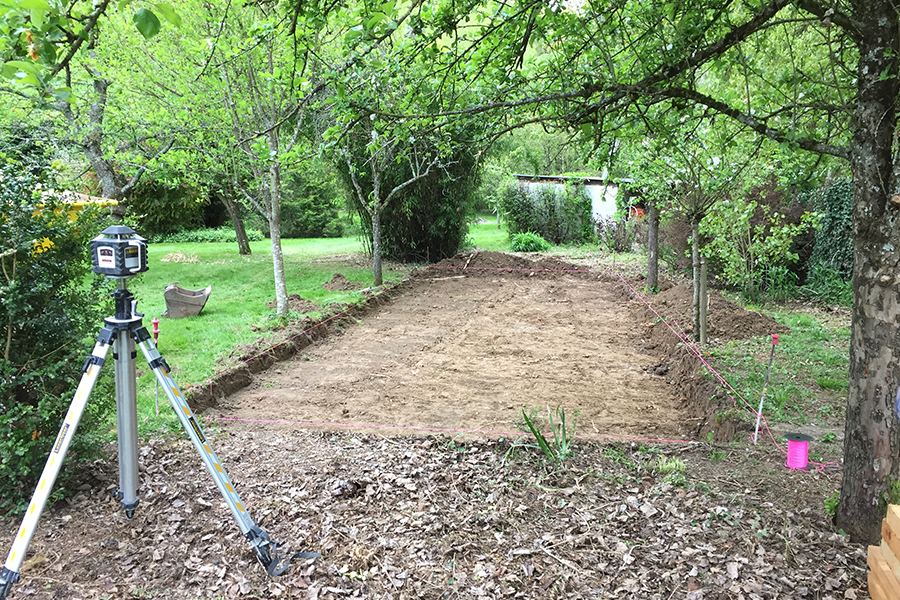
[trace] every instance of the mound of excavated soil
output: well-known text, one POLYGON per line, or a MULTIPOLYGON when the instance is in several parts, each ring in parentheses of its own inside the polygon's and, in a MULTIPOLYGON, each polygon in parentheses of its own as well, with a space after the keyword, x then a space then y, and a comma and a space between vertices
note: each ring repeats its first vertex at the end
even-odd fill
MULTIPOLYGON (((717 338, 721 340, 746 339, 772 334, 788 333, 789 329, 768 316, 754 311, 747 310, 725 298, 716 290, 709 290, 708 336, 711 340, 717 338)), ((693 291, 690 284, 680 283, 647 299, 660 315, 669 320, 674 320, 687 331, 692 323, 692 305, 693 291)))
MULTIPOLYGON (((419 272, 417 276, 434 278, 451 275, 460 275, 493 277, 501 273, 505 276, 553 279, 562 275, 575 276, 591 273, 587 268, 552 257, 543 257, 536 255, 537 261, 523 256, 490 251, 470 253, 462 253, 447 259, 419 272)), ((597 272, 591 275, 596 278, 597 272)))
MULTIPOLYGON (((296 294, 290 294, 288 297, 288 311, 294 311, 299 314, 303 314, 318 311, 319 307, 316 303, 309 301, 296 294)), ((266 303, 266 308, 275 309, 277 305, 276 299, 266 303)))
POLYGON ((330 281, 323 284, 322 287, 325 289, 335 291, 355 291, 363 288, 365 284, 358 282, 347 280, 343 274, 339 273, 335 273, 330 281))

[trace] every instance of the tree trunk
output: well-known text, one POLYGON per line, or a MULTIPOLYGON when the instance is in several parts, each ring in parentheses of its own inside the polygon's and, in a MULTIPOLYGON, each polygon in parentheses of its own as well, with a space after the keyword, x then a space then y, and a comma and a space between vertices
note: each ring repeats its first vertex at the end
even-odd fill
POLYGON ((699 224, 701 219, 696 216, 692 216, 691 220, 692 256, 693 299, 692 306, 692 339, 696 342, 700 342, 700 281, 701 277, 700 266, 699 237, 699 224))
POLYGON ((272 251, 276 302, 276 315, 280 317, 286 316, 288 311, 288 305, 283 256, 280 233, 281 203, 280 169, 277 163, 273 163, 269 170, 269 220, 270 238, 272 251))
POLYGON ((655 293, 659 292, 658 267, 659 225, 660 213, 658 205, 656 201, 650 201, 649 206, 648 261, 647 266, 647 288, 649 292, 655 293))
POLYGON ((708 293, 707 288, 707 268, 706 259, 701 256, 700 263, 699 305, 699 335, 698 340, 700 344, 705 345, 707 341, 708 293))
POLYGON ((118 205, 110 212, 113 217, 119 220, 124 218, 127 208, 122 192, 125 183, 120 175, 116 171, 113 164, 104 157, 103 146, 104 129, 103 124, 108 94, 109 81, 95 75, 92 79, 95 94, 89 110, 89 123, 83 142, 84 154, 96 175, 100 184, 102 197, 118 201, 118 205))
POLYGON ((373 286, 380 286, 383 284, 382 269, 381 244, 381 234, 380 211, 377 206, 371 211, 372 235, 373 271, 373 286))
POLYGON ((245 256, 250 256, 252 252, 250 247, 248 238, 246 232, 244 221, 237 204, 224 194, 221 194, 220 199, 228 214, 236 233, 236 237, 240 255, 245 256))
POLYGON ((855 19, 864 35, 859 40, 858 90, 851 157, 854 191, 854 296, 850 353, 850 381, 845 420, 843 479, 837 522, 856 542, 878 543, 887 501, 897 503, 896 488, 900 466, 900 427, 897 410, 900 403, 900 304, 897 291, 900 286, 900 210, 889 201, 897 189, 892 186, 892 139, 896 132, 895 102, 898 95, 898 56, 900 52, 900 31, 897 12, 887 2, 853 1, 855 19))

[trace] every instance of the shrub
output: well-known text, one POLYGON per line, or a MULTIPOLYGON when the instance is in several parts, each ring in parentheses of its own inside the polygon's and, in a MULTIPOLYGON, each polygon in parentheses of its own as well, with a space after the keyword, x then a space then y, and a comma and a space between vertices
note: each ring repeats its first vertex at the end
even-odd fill
POLYGON ((800 294, 807 298, 831 305, 852 306, 853 296, 852 282, 846 280, 838 270, 820 263, 812 266, 808 275, 806 284, 799 288, 800 294))
POLYGON ((500 205, 506 219, 508 230, 512 233, 533 232, 556 244, 589 242, 593 237, 593 223, 591 219, 591 200, 584 190, 583 181, 569 181, 564 186, 552 185, 531 185, 519 182, 504 189, 499 198, 500 205))
MULTIPOLYGON (((189 230, 185 230, 170 234, 164 235, 155 235, 150 237, 149 241, 152 243, 211 243, 215 242, 228 243, 237 243, 235 230, 230 226, 223 226, 218 228, 189 230)), ((264 240, 263 232, 255 229, 247 229, 246 233, 249 241, 253 242, 264 240)))
POLYGON ((143 180, 132 193, 128 202, 129 214, 134 223, 133 228, 148 239, 154 236, 171 234, 203 226, 203 209, 209 200, 200 195, 199 190, 183 184, 170 185, 150 180, 143 180))
MULTIPOLYGON (((66 206, 48 190, 47 170, 39 176, 24 170, 18 163, 0 161, 0 275, 0 324, 4 342, 0 356, 0 478, 4 483, 0 511, 17 511, 25 507, 69 405, 86 355, 90 353, 94 338, 103 324, 103 316, 112 313, 108 280, 92 275, 87 242, 103 225, 93 214, 82 213, 71 220, 66 206)), ((69 455, 76 461, 95 457, 103 437, 101 428, 114 408, 109 379, 101 379, 82 419, 78 434, 73 439, 69 455)))
MULTIPOLYGON (((474 192, 477 188, 479 167, 473 147, 463 141, 470 139, 472 132, 461 128, 448 131, 448 139, 453 147, 447 156, 443 167, 407 186, 384 207, 381 214, 381 245, 383 257, 401 261, 438 261, 456 254, 463 244, 468 230, 467 216, 474 192)), ((372 193, 371 175, 365 161, 365 145, 371 141, 367 138, 352 138, 351 159, 356 162, 361 186, 366 194, 372 193)), ((404 162, 397 162, 385 171, 382 188, 388 190, 412 178, 410 167, 404 162)), ((372 227, 371 218, 356 196, 351 194, 351 205, 357 215, 367 248, 371 252, 372 227)), ((345 164, 336 163, 336 167, 350 188, 349 173, 345 164)))
POLYGON ((702 219, 699 232, 710 239, 701 251, 708 258, 712 258, 721 268, 721 275, 726 283, 736 288, 751 301, 755 301, 768 273, 773 273, 772 268, 796 262, 798 255, 790 250, 794 238, 806 230, 814 229, 818 223, 818 215, 811 213, 804 214, 799 224, 789 224, 784 214, 773 211, 767 206, 759 206, 757 201, 734 198, 721 202, 702 219), (755 224, 752 220, 759 207, 762 216, 755 224))
POLYGON ((623 219, 617 221, 610 217, 598 219, 596 227, 598 240, 600 244, 607 252, 614 253, 621 253, 631 251, 634 245, 638 240, 635 221, 627 221, 623 219))
POLYGON ((343 236, 343 228, 339 218, 338 209, 340 202, 339 194, 333 178, 315 177, 316 172, 321 174, 323 165, 318 165, 320 168, 305 172, 295 172, 287 177, 281 209, 281 234, 283 238, 308 238, 339 237, 343 236))
POLYGON ((510 239, 510 247, 513 252, 541 252, 549 250, 552 246, 549 242, 539 235, 531 232, 513 234, 510 239))

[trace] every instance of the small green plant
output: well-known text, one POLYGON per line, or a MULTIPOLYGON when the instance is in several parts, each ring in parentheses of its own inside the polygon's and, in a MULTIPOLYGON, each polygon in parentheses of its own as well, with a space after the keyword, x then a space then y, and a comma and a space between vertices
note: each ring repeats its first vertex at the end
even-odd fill
POLYGON ((570 456, 573 452, 573 441, 577 415, 572 419, 571 428, 567 427, 565 409, 561 405, 556 408, 556 422, 549 408, 547 410, 553 438, 551 442, 540 430, 534 418, 533 411, 531 417, 523 408, 522 415, 526 425, 534 437, 545 458, 551 462, 558 463, 570 456))
POLYGON ((842 391, 848 389, 848 381, 846 380, 825 376, 816 377, 817 384, 822 388, 828 390, 842 391))
POLYGON ((722 460, 728 455, 724 450, 716 449, 715 448, 711 450, 710 457, 711 461, 717 461, 722 460))
POLYGON ((603 451, 603 455, 613 461, 629 468, 630 469, 637 469, 637 467, 633 461, 628 457, 622 447, 618 446, 608 446, 603 451))
POLYGON ((836 435, 833 431, 822 436, 821 440, 820 440, 822 443, 831 444, 835 442, 836 440, 836 435))
POLYGON ((679 488, 683 488, 687 487, 687 479, 684 473, 678 472, 672 472, 663 479, 668 482, 675 487, 679 488))
POLYGON ((551 249, 551 244, 538 234, 527 232, 512 235, 510 241, 510 249, 515 252, 542 252, 551 249))
POLYGON ((840 491, 836 491, 831 495, 825 499, 824 503, 825 505, 825 510, 827 514, 832 516, 836 515, 840 504, 840 491))
POLYGON ((685 474, 686 466, 682 460, 675 458, 667 458, 661 455, 654 466, 655 471, 664 477, 665 481, 676 487, 687 487, 687 479, 685 474))
POLYGON ((667 475, 673 473, 684 473, 686 470, 685 464, 682 460, 675 458, 667 458, 661 455, 657 460, 655 468, 658 473, 662 475, 667 475))

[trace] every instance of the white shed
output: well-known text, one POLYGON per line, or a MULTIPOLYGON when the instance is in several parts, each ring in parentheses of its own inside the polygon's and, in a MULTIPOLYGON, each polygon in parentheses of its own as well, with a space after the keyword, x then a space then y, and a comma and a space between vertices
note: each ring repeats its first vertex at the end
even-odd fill
POLYGON ((541 186, 553 186, 561 190, 568 181, 583 181, 585 192, 591 198, 592 218, 595 222, 612 217, 616 210, 616 198, 619 192, 619 184, 604 177, 578 177, 556 176, 536 176, 517 174, 515 176, 520 184, 536 190, 541 186))

